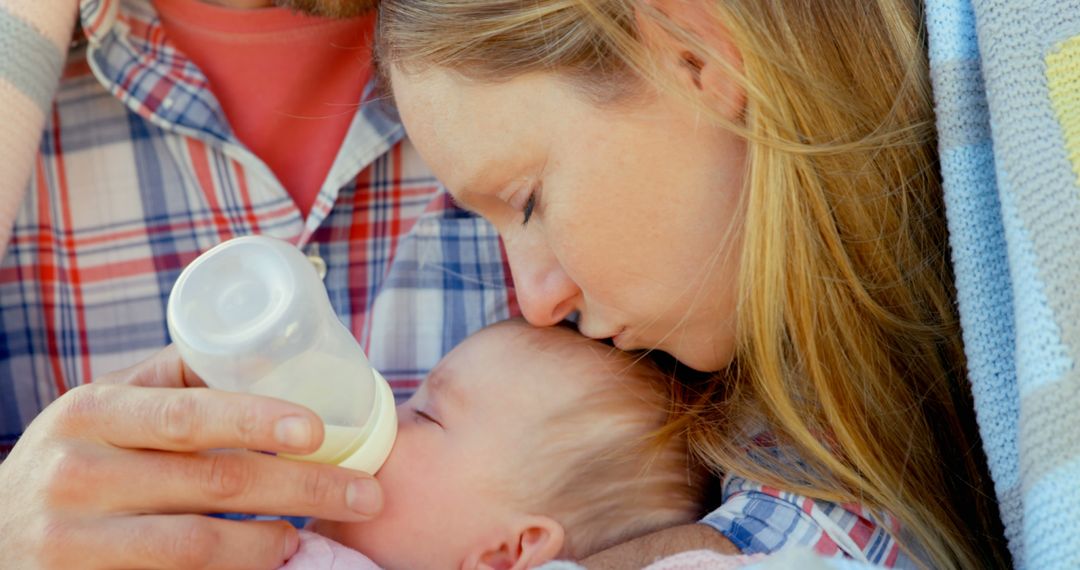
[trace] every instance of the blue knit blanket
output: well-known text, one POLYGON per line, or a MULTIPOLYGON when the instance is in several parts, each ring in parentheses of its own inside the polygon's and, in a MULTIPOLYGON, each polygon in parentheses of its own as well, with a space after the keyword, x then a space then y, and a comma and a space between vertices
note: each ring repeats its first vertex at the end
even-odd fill
POLYGON ((943 175, 960 311, 978 420, 1016 568, 1080 568, 1080 367, 1080 161, 1080 0, 928 0, 926 6, 943 175))

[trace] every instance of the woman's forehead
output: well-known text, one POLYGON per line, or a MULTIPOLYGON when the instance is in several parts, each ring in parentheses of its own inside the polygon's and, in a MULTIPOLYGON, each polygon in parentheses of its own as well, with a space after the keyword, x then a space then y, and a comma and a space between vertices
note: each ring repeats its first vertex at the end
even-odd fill
POLYGON ((492 170, 504 170, 523 161, 531 161, 557 138, 573 115, 571 106, 563 100, 565 95, 557 82, 542 76, 525 76, 501 83, 480 83, 460 78, 451 72, 435 69, 417 73, 393 72, 393 90, 401 117, 410 136, 425 159, 438 169, 451 171, 449 175, 438 171, 444 182, 456 189, 492 170))

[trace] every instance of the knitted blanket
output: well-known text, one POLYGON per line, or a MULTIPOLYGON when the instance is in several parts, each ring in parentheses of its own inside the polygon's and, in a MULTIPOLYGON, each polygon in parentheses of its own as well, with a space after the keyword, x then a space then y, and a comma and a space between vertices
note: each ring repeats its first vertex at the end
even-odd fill
POLYGON ((1010 547, 1017 568, 1080 568, 1080 355, 1080 0, 927 0, 932 75, 937 111, 942 171, 963 330, 976 409, 1010 547))

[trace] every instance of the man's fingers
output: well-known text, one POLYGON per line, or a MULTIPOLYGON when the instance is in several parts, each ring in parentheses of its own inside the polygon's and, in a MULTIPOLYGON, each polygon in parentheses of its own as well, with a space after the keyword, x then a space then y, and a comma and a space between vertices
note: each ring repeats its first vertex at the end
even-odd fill
POLYGON ((91 384, 74 389, 57 402, 61 421, 73 435, 95 439, 116 447, 134 449, 154 449, 168 451, 196 451, 219 448, 236 448, 299 454, 314 452, 323 440, 323 425, 317 415, 301 406, 272 398, 195 388, 182 390, 133 386, 115 386, 91 384))
POLYGON ((87 487, 97 489, 94 495, 82 497, 82 501, 93 503, 94 507, 118 513, 156 512, 161 513, 222 512, 301 516, 341 521, 364 521, 377 514, 382 509, 382 495, 377 482, 369 475, 339 467, 291 460, 258 453, 236 450, 222 450, 192 454, 182 454, 150 451, 120 454, 97 463, 96 474, 88 477, 102 479, 101 483, 85 481, 87 487), (125 485, 114 485, 107 492, 108 479, 125 481, 125 485))
POLYGON ((295 552, 299 541, 297 531, 284 521, 231 521, 195 515, 143 515, 91 521, 68 521, 49 528, 43 546, 52 568, 108 568, 185 569, 277 569, 295 552))
POLYGON ((183 362, 175 345, 170 345, 143 361, 126 369, 109 374, 94 381, 97 383, 134 385, 150 387, 169 387, 173 388, 196 387, 206 387, 205 383, 188 367, 183 362))

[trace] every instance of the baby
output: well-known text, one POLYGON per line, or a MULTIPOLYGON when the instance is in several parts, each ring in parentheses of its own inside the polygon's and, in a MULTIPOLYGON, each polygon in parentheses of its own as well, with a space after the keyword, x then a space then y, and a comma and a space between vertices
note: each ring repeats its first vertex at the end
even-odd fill
POLYGON ((563 328, 536 329, 518 320, 490 326, 465 340, 438 363, 413 397, 398 407, 399 434, 392 453, 377 475, 384 493, 384 511, 377 519, 363 523, 315 522, 310 529, 340 544, 305 533, 300 550, 284 568, 376 568, 417 570, 438 569, 527 569, 554 559, 578 559, 625 540, 664 527, 697 520, 703 475, 691 462, 682 433, 667 423, 673 400, 672 383, 651 364, 563 328))

